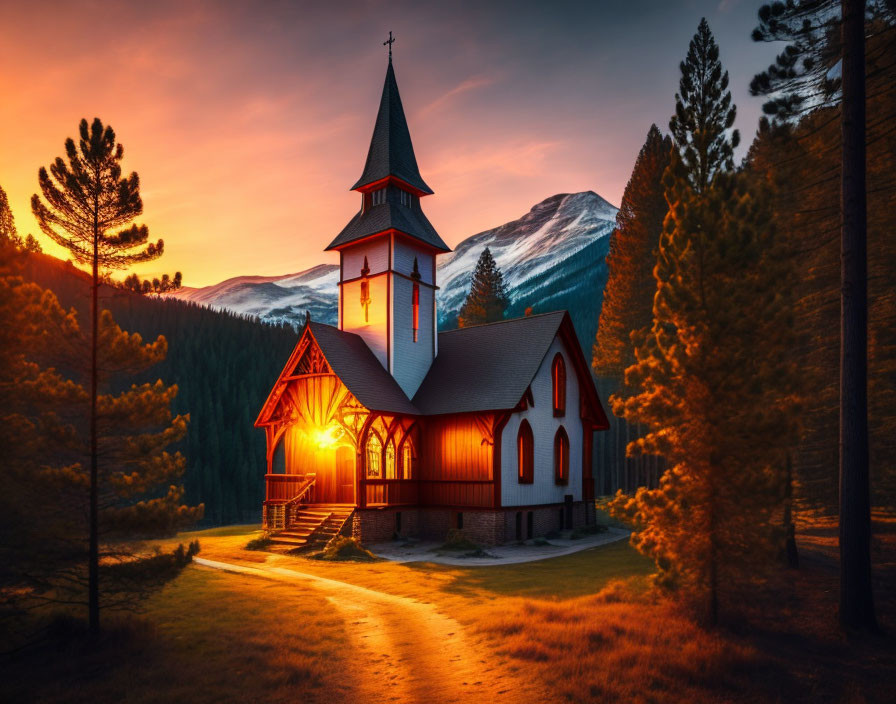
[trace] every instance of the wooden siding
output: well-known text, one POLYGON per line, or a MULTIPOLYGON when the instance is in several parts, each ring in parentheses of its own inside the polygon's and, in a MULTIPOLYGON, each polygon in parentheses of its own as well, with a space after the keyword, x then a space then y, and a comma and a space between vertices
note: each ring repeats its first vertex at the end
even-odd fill
POLYGON ((422 481, 420 487, 420 497, 421 505, 435 506, 483 508, 490 508, 494 506, 494 495, 493 482, 489 481, 485 482, 432 482, 422 481))
POLYGON ((265 474, 266 496, 265 501, 283 502, 288 501, 294 498, 299 488, 305 480, 305 476, 300 474, 265 474))
POLYGON ((445 417, 430 417, 425 420, 423 434, 424 438, 420 466, 420 505, 483 508, 495 506, 495 493, 493 477, 493 448, 490 435, 493 419, 491 414, 471 414, 445 417))
POLYGON ((492 481, 492 447, 476 420, 476 414, 427 418, 424 427, 424 439, 420 478, 424 480, 459 481, 492 481))
POLYGON ((582 459, 583 455, 583 427, 579 412, 579 387, 575 369, 563 342, 557 337, 553 342, 531 384, 534 406, 512 414, 503 431, 501 439, 501 502, 503 506, 528 506, 563 503, 565 495, 572 494, 576 502, 583 499, 582 459), (520 484, 518 480, 516 438, 522 419, 527 419, 533 432, 534 446, 534 475, 532 484, 520 484), (553 393, 551 368, 556 353, 562 353, 566 366, 566 408, 564 416, 554 417, 552 398, 553 393), (561 424, 569 437, 569 479, 566 485, 556 485, 554 477, 554 438, 561 424))
POLYGON ((419 502, 418 493, 418 482, 411 480, 373 480, 367 479, 365 482, 366 506, 381 505, 415 505, 419 502))

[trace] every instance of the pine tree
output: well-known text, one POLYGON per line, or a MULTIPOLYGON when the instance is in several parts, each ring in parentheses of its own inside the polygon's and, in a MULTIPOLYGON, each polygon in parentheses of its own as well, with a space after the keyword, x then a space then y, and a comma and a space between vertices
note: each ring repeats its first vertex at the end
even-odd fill
POLYGON ((493 322, 503 319, 508 303, 503 277, 488 247, 486 247, 479 259, 475 270, 472 276, 470 292, 460 310, 458 317, 458 326, 462 327, 493 322))
POLYGON ((98 428, 100 313, 98 305, 99 287, 106 270, 126 268, 134 263, 152 260, 162 255, 163 242, 149 243, 147 226, 134 224, 133 220, 142 213, 143 205, 139 193, 139 176, 134 172, 122 179, 121 162, 124 150, 122 144, 117 144, 114 131, 96 118, 90 126, 84 119, 79 126, 80 139, 77 145, 71 137, 65 141, 66 161, 58 157, 48 171, 42 166, 37 176, 46 205, 37 194, 32 196, 32 210, 44 234, 71 252, 77 263, 91 266, 92 281, 90 322, 89 445, 90 480, 89 615, 90 631, 95 634, 99 629, 99 531, 98 428))
POLYGON ((736 108, 731 102, 728 73, 723 70, 719 57, 719 49, 712 35, 707 20, 702 18, 697 32, 691 41, 686 58, 680 65, 681 75, 679 91, 676 95, 676 111, 670 122, 670 130, 674 139, 683 169, 692 188, 698 193, 703 193, 718 173, 733 170, 733 153, 739 142, 738 130, 731 131, 736 115, 736 108))
POLYGON ((664 456, 668 466, 658 489, 639 489, 633 497, 618 495, 611 508, 635 522, 634 545, 657 561, 659 585, 683 588, 682 595, 698 600, 713 624, 719 619, 721 597, 750 582, 758 567, 771 563, 781 543, 780 523, 773 519, 781 507, 784 459, 776 434, 793 418, 791 394, 783 393, 794 373, 781 349, 789 343, 790 300, 779 291, 789 262, 776 245, 768 189, 745 174, 730 173, 734 138, 729 132, 734 111, 718 59, 718 49, 703 19, 682 68, 681 88, 672 125, 676 146, 664 178, 669 209, 658 249, 652 327, 635 335, 637 362, 625 372, 625 389, 611 399, 615 414, 648 425, 649 433, 630 444, 630 453, 647 452, 664 456))
POLYGON ((654 255, 668 208, 664 195, 662 176, 668 165, 672 144, 670 137, 663 137, 656 125, 652 125, 638 157, 623 196, 610 242, 610 251, 607 257, 608 276, 593 353, 592 365, 596 374, 620 379, 625 369, 635 361, 630 336, 632 332, 651 325, 655 281, 653 275, 654 255))
MULTIPOLYGON (((0 593, 6 616, 43 602, 73 604, 89 602, 89 476, 83 461, 88 453, 86 420, 89 397, 84 385, 83 336, 76 311, 63 309, 55 295, 20 276, 29 255, 23 244, 0 233, 0 437, 4 452, 0 521, 4 539, 0 548, 0 593)), ((99 395, 98 404, 98 445, 103 457, 98 484, 102 602, 108 607, 128 607, 189 559, 190 551, 144 559, 125 538, 166 533, 196 520, 202 512, 179 504, 181 490, 174 485, 183 471, 184 457, 163 451, 186 431, 186 417, 171 417, 170 404, 177 389, 159 383, 139 385, 122 392, 99 395)), ((132 371, 161 360, 167 347, 164 338, 145 346, 139 336, 121 332, 106 311, 101 318, 99 367, 107 374, 120 370, 132 371)))
POLYGON ((22 241, 17 232, 14 216, 9 205, 7 194, 4 189, 0 185, 0 242, 2 242, 6 253, 12 255, 17 248, 21 247, 22 241))

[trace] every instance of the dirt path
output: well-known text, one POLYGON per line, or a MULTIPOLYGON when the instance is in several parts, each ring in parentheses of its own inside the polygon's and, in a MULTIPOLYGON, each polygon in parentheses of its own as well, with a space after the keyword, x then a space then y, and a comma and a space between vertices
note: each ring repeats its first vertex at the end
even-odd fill
POLYGON ((455 620, 442 614, 431 604, 285 568, 269 566, 251 566, 194 558, 194 563, 206 567, 270 579, 300 581, 323 592, 326 599, 344 615, 357 650, 352 657, 358 689, 352 700, 375 702, 498 702, 541 701, 545 695, 536 684, 511 671, 490 649, 470 634, 455 620))

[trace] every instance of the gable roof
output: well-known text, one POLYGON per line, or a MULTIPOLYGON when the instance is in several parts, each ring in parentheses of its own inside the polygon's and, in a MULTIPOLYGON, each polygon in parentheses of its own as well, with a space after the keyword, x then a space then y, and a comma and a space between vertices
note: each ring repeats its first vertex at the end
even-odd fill
POLYGON ((589 414, 599 428, 606 424, 606 417, 598 399, 591 375, 580 348, 568 312, 559 311, 459 329, 440 333, 438 339, 438 354, 412 402, 425 415, 431 415, 494 410, 508 410, 516 407, 526 392, 555 338, 559 334, 564 340, 583 389, 589 414))
POLYGON ((309 327, 326 359, 334 372, 363 406, 370 410, 413 415, 419 415, 419 410, 410 402, 398 383, 379 361, 360 335, 343 331, 326 324, 311 322, 309 327))
POLYGON ((259 427, 268 423, 287 385, 294 369, 306 347, 305 342, 308 337, 318 346, 331 369, 359 402, 369 410, 409 415, 419 415, 419 411, 411 403, 396 381, 386 370, 360 336, 340 330, 332 326, 308 321, 301 331, 295 348, 273 387, 254 424, 259 427))
POLYGON ((375 234, 394 229, 426 244, 442 252, 451 251, 428 220, 418 205, 411 207, 389 202, 388 202, 359 211, 346 226, 328 246, 325 251, 331 250, 375 234))
POLYGON ((587 418, 595 429, 605 428, 609 426, 568 312, 559 311, 448 331, 438 334, 439 352, 412 402, 360 336, 320 323, 308 322, 303 329, 295 349, 267 399, 256 422, 257 427, 268 422, 304 349, 304 341, 307 335, 317 344, 330 367, 360 403, 369 410, 406 415, 434 415, 515 409, 522 400, 556 336, 563 340, 580 384, 587 418))
POLYGON ((417 164, 391 61, 387 70, 380 104, 363 173, 351 190, 355 190, 390 176, 394 176, 426 194, 434 193, 421 177, 417 164))

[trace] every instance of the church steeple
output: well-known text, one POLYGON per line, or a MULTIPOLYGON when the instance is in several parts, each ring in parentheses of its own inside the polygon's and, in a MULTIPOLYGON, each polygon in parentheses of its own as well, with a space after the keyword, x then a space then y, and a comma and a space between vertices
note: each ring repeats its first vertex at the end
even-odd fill
POLYGON ((351 190, 361 190, 365 187, 383 180, 391 176, 416 190, 418 196, 434 193, 420 175, 390 56, 390 60, 388 66, 379 109, 363 173, 351 190))
MULTIPOLYGON (((353 188, 361 194, 361 208, 327 248, 340 253, 339 328, 360 336, 410 399, 416 391, 437 354, 436 259, 439 254, 450 251, 420 208, 420 198, 433 192, 420 176, 390 57, 381 100, 363 174, 353 188)), ((385 44, 391 48, 392 36, 385 44)))

